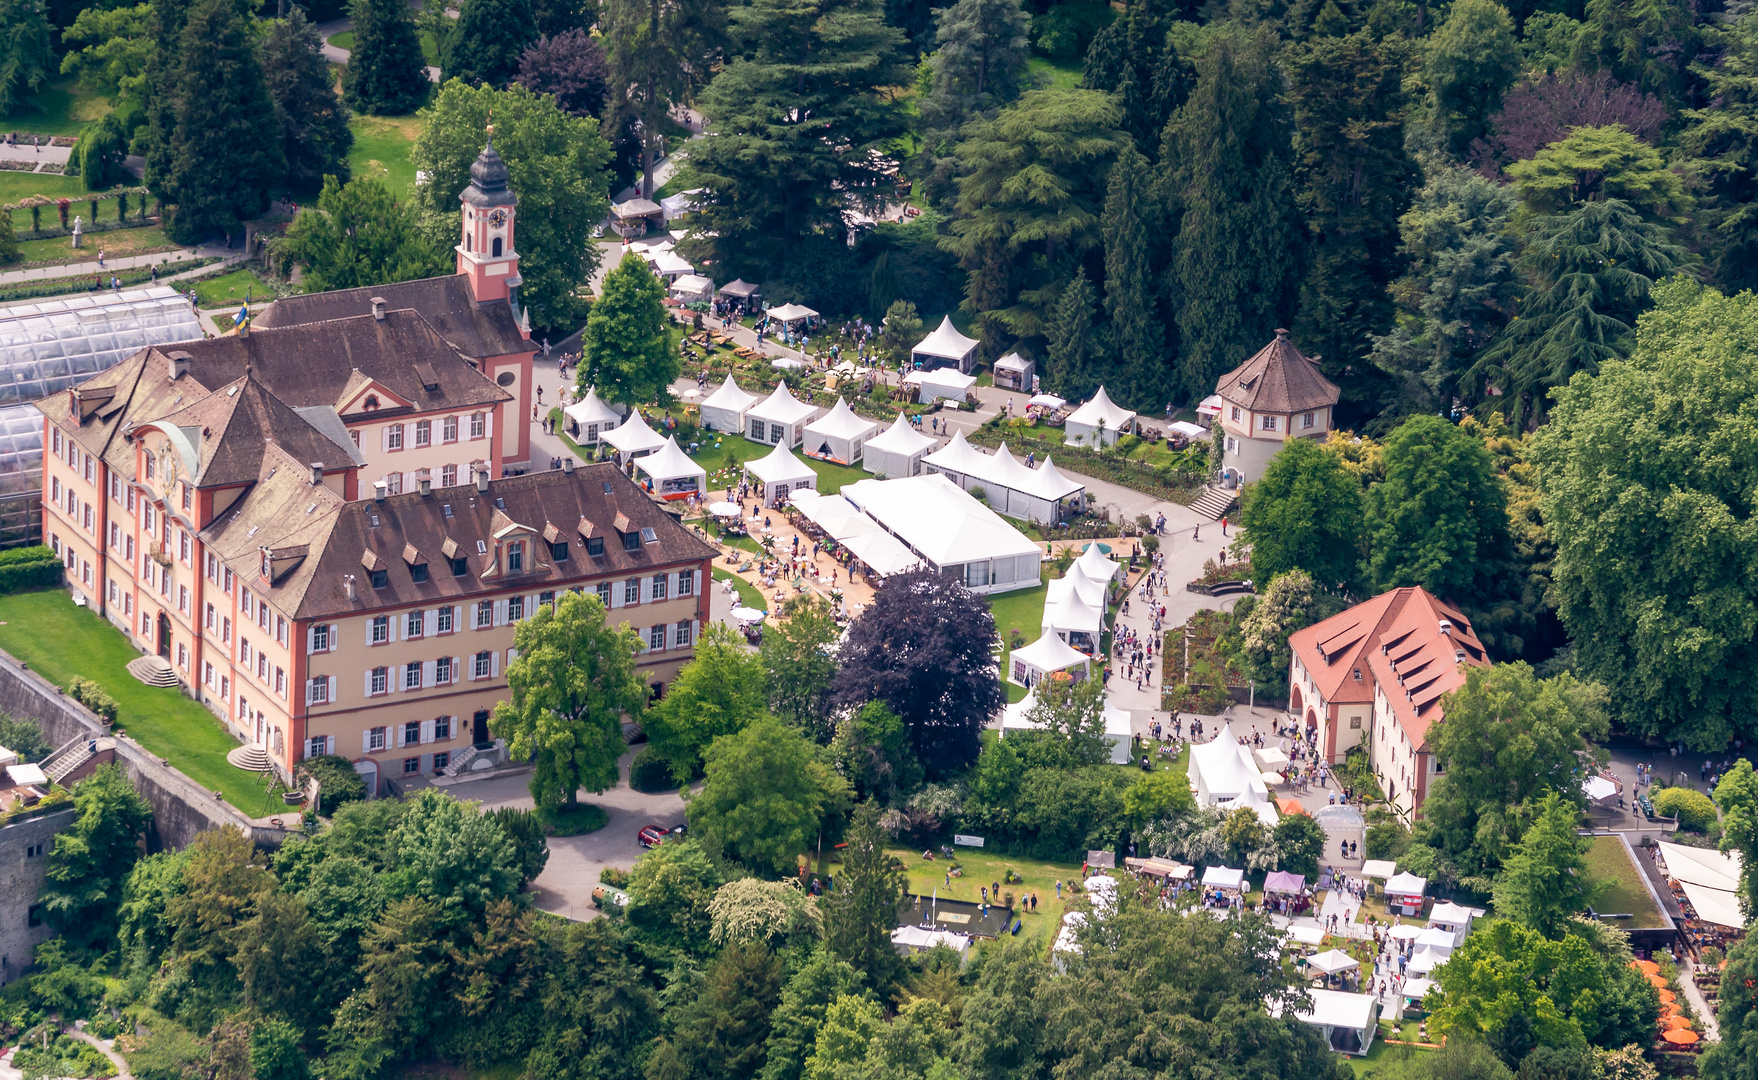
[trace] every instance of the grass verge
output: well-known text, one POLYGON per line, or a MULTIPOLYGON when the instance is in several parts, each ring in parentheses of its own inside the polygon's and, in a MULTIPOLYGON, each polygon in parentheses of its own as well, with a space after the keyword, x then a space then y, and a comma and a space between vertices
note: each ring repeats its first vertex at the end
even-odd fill
MULTIPOLYGON (((34 98, 0 120, 0 132, 24 132, 47 135, 78 135, 88 123, 100 118, 112 108, 107 98, 82 89, 75 78, 70 77, 46 82, 34 98)), ((21 150, 28 154, 32 151, 26 146, 10 149, 6 157, 21 150)))
POLYGON ((240 744, 207 709, 174 689, 145 686, 126 672, 126 664, 140 654, 124 635, 89 609, 75 607, 64 590, 48 590, 0 596, 0 647, 63 688, 76 675, 99 683, 119 704, 117 726, 151 752, 162 757, 208 791, 220 791, 227 802, 253 818, 288 812, 284 802, 265 793, 257 775, 233 767, 224 756, 240 744))
POLYGON ((356 138, 348 156, 353 178, 378 179, 397 197, 407 199, 415 182, 416 170, 411 159, 412 145, 422 129, 422 121, 417 117, 386 117, 356 116, 349 122, 356 138))
POLYGON ((538 809, 537 814, 546 835, 563 837, 580 835, 596 831, 608 823, 608 814, 602 807, 589 803, 580 803, 572 808, 538 809))
POLYGON ((717 565, 712 571, 713 581, 733 581, 741 605, 758 610, 767 610, 768 604, 760 590, 755 586, 717 565))
POLYGON ((253 306, 272 300, 277 295, 274 286, 250 270, 237 270, 225 274, 200 280, 190 284, 198 296, 198 306, 204 309, 226 307, 236 310, 235 305, 241 306, 249 295, 253 306))
MULTIPOLYGON (((139 228, 121 229, 86 235, 82 248, 74 249, 68 237, 23 241, 20 245, 20 258, 24 265, 54 265, 95 261, 100 250, 105 254, 106 260, 174 250, 180 246, 171 242, 160 226, 151 225, 139 228)), ((135 208, 131 205, 131 216, 135 208)))
POLYGON ((1041 583, 1037 588, 994 595, 988 598, 998 632, 1003 643, 999 661, 1003 678, 1002 685, 1010 703, 1022 700, 1026 693, 1025 688, 1008 681, 1006 677, 1011 649, 1012 630, 1019 629, 1027 644, 1036 640, 1042 635, 1042 617, 1047 595, 1047 583, 1041 583))

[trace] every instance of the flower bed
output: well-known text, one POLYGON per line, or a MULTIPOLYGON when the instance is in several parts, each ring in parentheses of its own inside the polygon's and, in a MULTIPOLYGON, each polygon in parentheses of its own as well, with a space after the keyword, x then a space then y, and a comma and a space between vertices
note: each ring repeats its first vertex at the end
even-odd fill
POLYGON ((1163 640, 1165 677, 1162 698, 1162 709, 1214 715, 1233 699, 1228 688, 1247 686, 1247 680, 1218 649, 1218 642, 1231 623, 1227 612, 1206 609, 1195 613, 1184 625, 1167 631, 1163 640), (1186 633, 1189 637, 1188 655, 1186 651, 1186 633))

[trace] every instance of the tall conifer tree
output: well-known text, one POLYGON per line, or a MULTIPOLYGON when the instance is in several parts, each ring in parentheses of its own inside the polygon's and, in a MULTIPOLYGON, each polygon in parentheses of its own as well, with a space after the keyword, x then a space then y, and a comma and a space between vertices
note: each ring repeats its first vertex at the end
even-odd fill
POLYGON ((333 92, 333 81, 323 55, 321 38, 302 10, 295 6, 285 20, 276 21, 262 44, 262 67, 274 104, 286 160, 288 186, 301 191, 318 191, 328 174, 345 182, 349 175, 347 155, 353 141, 346 108, 333 92))
POLYGON ((1141 410, 1163 402, 1170 379, 1165 360, 1165 341, 1151 277, 1149 222, 1155 215, 1147 160, 1132 146, 1125 145, 1112 168, 1100 225, 1105 249, 1106 309, 1111 320, 1118 370, 1111 383, 1116 394, 1141 410))
POLYGON ((458 18, 446 37, 442 55, 442 78, 461 78, 469 83, 503 88, 518 71, 520 60, 526 49, 539 37, 530 0, 464 0, 458 18))
POLYGON ((355 29, 355 44, 343 73, 344 100, 357 112, 382 115, 401 115, 412 112, 426 100, 430 85, 414 23, 404 0, 354 0, 352 11, 355 29))
POLYGON ((1053 310, 1047 333, 1047 361, 1044 382, 1045 389, 1071 399, 1085 399, 1097 385, 1090 370, 1094 346, 1093 325, 1096 296, 1084 268, 1080 268, 1064 289, 1053 310))

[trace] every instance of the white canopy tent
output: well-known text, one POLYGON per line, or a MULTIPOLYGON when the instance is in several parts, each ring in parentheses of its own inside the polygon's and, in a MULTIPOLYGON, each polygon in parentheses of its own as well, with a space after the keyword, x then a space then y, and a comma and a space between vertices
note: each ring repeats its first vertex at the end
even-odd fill
POLYGON ((1420 1008, 1427 996, 1434 988, 1434 984, 1431 980, 1424 978, 1411 978, 1405 980, 1399 990, 1400 995, 1406 1003, 1412 1004, 1420 1008))
POLYGON ((960 372, 968 374, 974 364, 980 341, 965 336, 954 327, 949 315, 944 317, 942 323, 912 349, 912 360, 925 369, 949 366, 956 367, 960 372))
POLYGON ((1070 566, 1064 577, 1050 581, 1047 588, 1046 604, 1061 603, 1070 597, 1077 597, 1086 605, 1102 612, 1107 608, 1107 583, 1090 579, 1077 563, 1070 566))
POLYGON ((953 368, 915 370, 905 377, 904 384, 917 388, 919 402, 924 406, 941 399, 963 402, 967 400, 970 388, 975 385, 976 379, 953 368))
POLYGON ((779 507, 786 503, 791 493, 807 489, 816 489, 817 474, 810 466, 800 461, 785 445, 777 445, 771 453, 762 458, 746 462, 745 470, 758 481, 758 494, 764 506, 779 507))
POLYGON ((1449 902, 1437 902, 1431 910, 1428 922, 1429 927, 1438 929, 1451 933, 1456 944, 1460 942, 1469 934, 1474 917, 1479 914, 1479 910, 1449 902))
POLYGON ((1120 564, 1106 556, 1096 541, 1088 544, 1074 564, 1090 579, 1109 584, 1121 570, 1120 564))
POLYGON ((941 475, 925 475, 887 480, 867 479, 842 487, 842 494, 936 570, 957 575, 972 591, 987 594, 1037 586, 1043 549, 941 475))
POLYGON ((863 469, 882 478, 916 476, 920 471, 923 458, 935 444, 934 439, 916 430, 909 422, 901 412, 889 428, 868 440, 863 451, 863 469))
POLYGON ((1680 884, 1700 920, 1718 925, 1744 929, 1746 922, 1738 901, 1741 858, 1737 852, 1726 853, 1659 841, 1658 846, 1670 876, 1680 884))
POLYGON ((1409 974, 1424 976, 1430 975, 1434 970, 1445 963, 1449 955, 1430 948, 1416 947, 1410 956, 1405 969, 1409 974))
POLYGON ((863 530, 856 521, 865 517, 859 509, 840 495, 827 495, 809 488, 792 492, 789 497, 791 504, 810 522, 830 537, 840 540, 863 530))
POLYGON ((1219 866, 1206 867, 1201 880, 1202 887, 1236 891, 1243 891, 1246 871, 1242 869, 1219 866))
POLYGON ((815 526, 848 549, 875 574, 882 577, 906 571, 920 564, 922 560, 841 495, 822 495, 813 489, 795 490, 789 497, 795 508, 815 526))
POLYGON ((1042 524, 1053 524, 1080 510, 1084 501, 1084 484, 1068 479, 1048 457, 1038 469, 1027 466, 1008 451, 1005 444, 993 455, 983 453, 968 443, 962 431, 957 431, 944 448, 922 458, 923 469, 944 474, 964 490, 982 489, 988 502, 997 512, 1042 524))
POLYGON ((1268 790, 1249 750, 1237 741, 1229 722, 1221 726, 1215 738, 1206 743, 1190 745, 1189 773, 1197 804, 1202 807, 1219 807, 1227 809, 1250 807, 1267 823, 1273 825, 1279 816, 1269 798, 1268 790))
POLYGON ((1287 936, 1297 944, 1316 947, 1322 943, 1324 935, 1323 929, 1314 923, 1297 921, 1290 924, 1286 930, 1287 936))
POLYGON ((714 295, 714 282, 707 278, 693 273, 678 276, 671 284, 671 295, 675 298, 688 302, 710 302, 714 295))
POLYGON ((1006 355, 998 359, 993 366, 994 385, 998 388, 1030 393, 1032 387, 1032 382, 1035 372, 1035 362, 1014 352, 1006 355))
POLYGON ((1167 432, 1181 435, 1192 441, 1203 441, 1212 437, 1209 431, 1199 425, 1183 421, 1175 421, 1167 426, 1167 432))
POLYGON ((1105 627, 1105 610, 1084 602, 1078 594, 1071 591, 1055 602, 1046 601, 1041 620, 1041 628, 1064 638, 1072 646, 1082 646, 1095 652, 1105 627))
POLYGON ((757 396, 749 393, 737 386, 730 371, 725 380, 700 406, 700 414, 704 427, 710 431, 741 433, 746 431, 745 417, 748 410, 760 400, 757 396))
POLYGON ((563 410, 566 418, 577 425, 576 443, 580 445, 598 445, 602 432, 608 432, 623 423, 623 416, 597 396, 595 387, 591 387, 583 398, 563 410))
POLYGON ((971 945, 971 936, 944 930, 937 930, 911 925, 898 927, 892 932, 891 941, 898 952, 905 955, 927 952, 937 947, 944 946, 952 949, 961 959, 967 958, 971 945))
POLYGON ((909 571, 921 565, 922 560, 895 538, 875 524, 873 530, 856 533, 839 541, 875 574, 884 577, 909 571))
POLYGON ((666 443, 666 439, 658 435, 645 421, 638 410, 631 410, 628 419, 620 426, 607 431, 601 430, 600 436, 603 442, 614 448, 618 453, 618 461, 622 463, 657 452, 666 443))
POLYGON ((706 470, 693 460, 677 445, 675 437, 670 437, 656 453, 636 459, 636 469, 648 477, 647 489, 668 501, 706 495, 706 470))
POLYGON ((769 309, 766 313, 769 318, 776 322, 790 326, 794 323, 819 315, 817 311, 792 302, 769 309))
POLYGON ((1369 860, 1364 861, 1360 876, 1370 879, 1383 880, 1388 880, 1397 874, 1395 861, 1389 860, 1369 860))
POLYGON ((697 201, 696 197, 705 192, 706 188, 697 188, 679 192, 678 194, 659 199, 665 221, 668 223, 686 215, 696 209, 697 201))
POLYGON ((1346 971, 1358 969, 1360 965, 1359 961, 1338 949, 1332 949, 1307 958, 1308 966, 1326 975, 1336 975, 1346 971))
MULTIPOLYGON (((1377 996, 1314 988, 1308 991, 1312 1004, 1311 1009, 1294 1012, 1295 1019, 1317 1029, 1331 1050, 1354 1056, 1365 1056, 1369 1051, 1379 1029, 1380 1002, 1377 996)), ((1280 1016, 1280 1002, 1271 1002, 1268 1007, 1272 1015, 1280 1016)))
POLYGON ((1405 941, 1412 941, 1421 936, 1426 928, 1412 924, 1400 923, 1390 927, 1387 931, 1388 935, 1395 939, 1405 941))
POLYGON ((654 273, 670 282, 684 276, 693 276, 695 272, 693 265, 671 250, 650 251, 646 255, 646 259, 654 273))
POLYGON ((1076 679, 1084 679, 1090 675, 1091 657, 1075 650, 1055 633, 1041 634, 1037 640, 1010 653, 1008 679, 1017 685, 1030 688, 1053 672, 1064 671, 1077 672, 1076 679))
POLYGON ((769 397, 747 409, 745 432, 747 438, 755 442, 792 447, 800 446, 804 436, 804 426, 817 415, 817 408, 796 399, 789 390, 785 381, 781 381, 769 397))
POLYGON ((839 395, 833 406, 826 414, 807 424, 804 430, 805 446, 804 452, 807 456, 846 465, 855 463, 861 459, 864 445, 878 430, 878 424, 857 416, 839 395))
POLYGON ((1106 445, 1114 444, 1119 435, 1133 429, 1137 416, 1135 412, 1124 409, 1113 402, 1102 385, 1091 399, 1070 414, 1065 423, 1065 442, 1071 445, 1096 445, 1100 440, 1106 445))

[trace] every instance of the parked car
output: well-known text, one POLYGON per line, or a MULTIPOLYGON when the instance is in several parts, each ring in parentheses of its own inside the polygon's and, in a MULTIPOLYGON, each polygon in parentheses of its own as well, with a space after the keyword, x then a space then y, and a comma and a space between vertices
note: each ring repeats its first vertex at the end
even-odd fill
POLYGON ((668 829, 655 825, 644 826, 638 833, 638 841, 643 848, 652 848, 670 837, 683 837, 687 832, 687 825, 681 824, 668 829))

